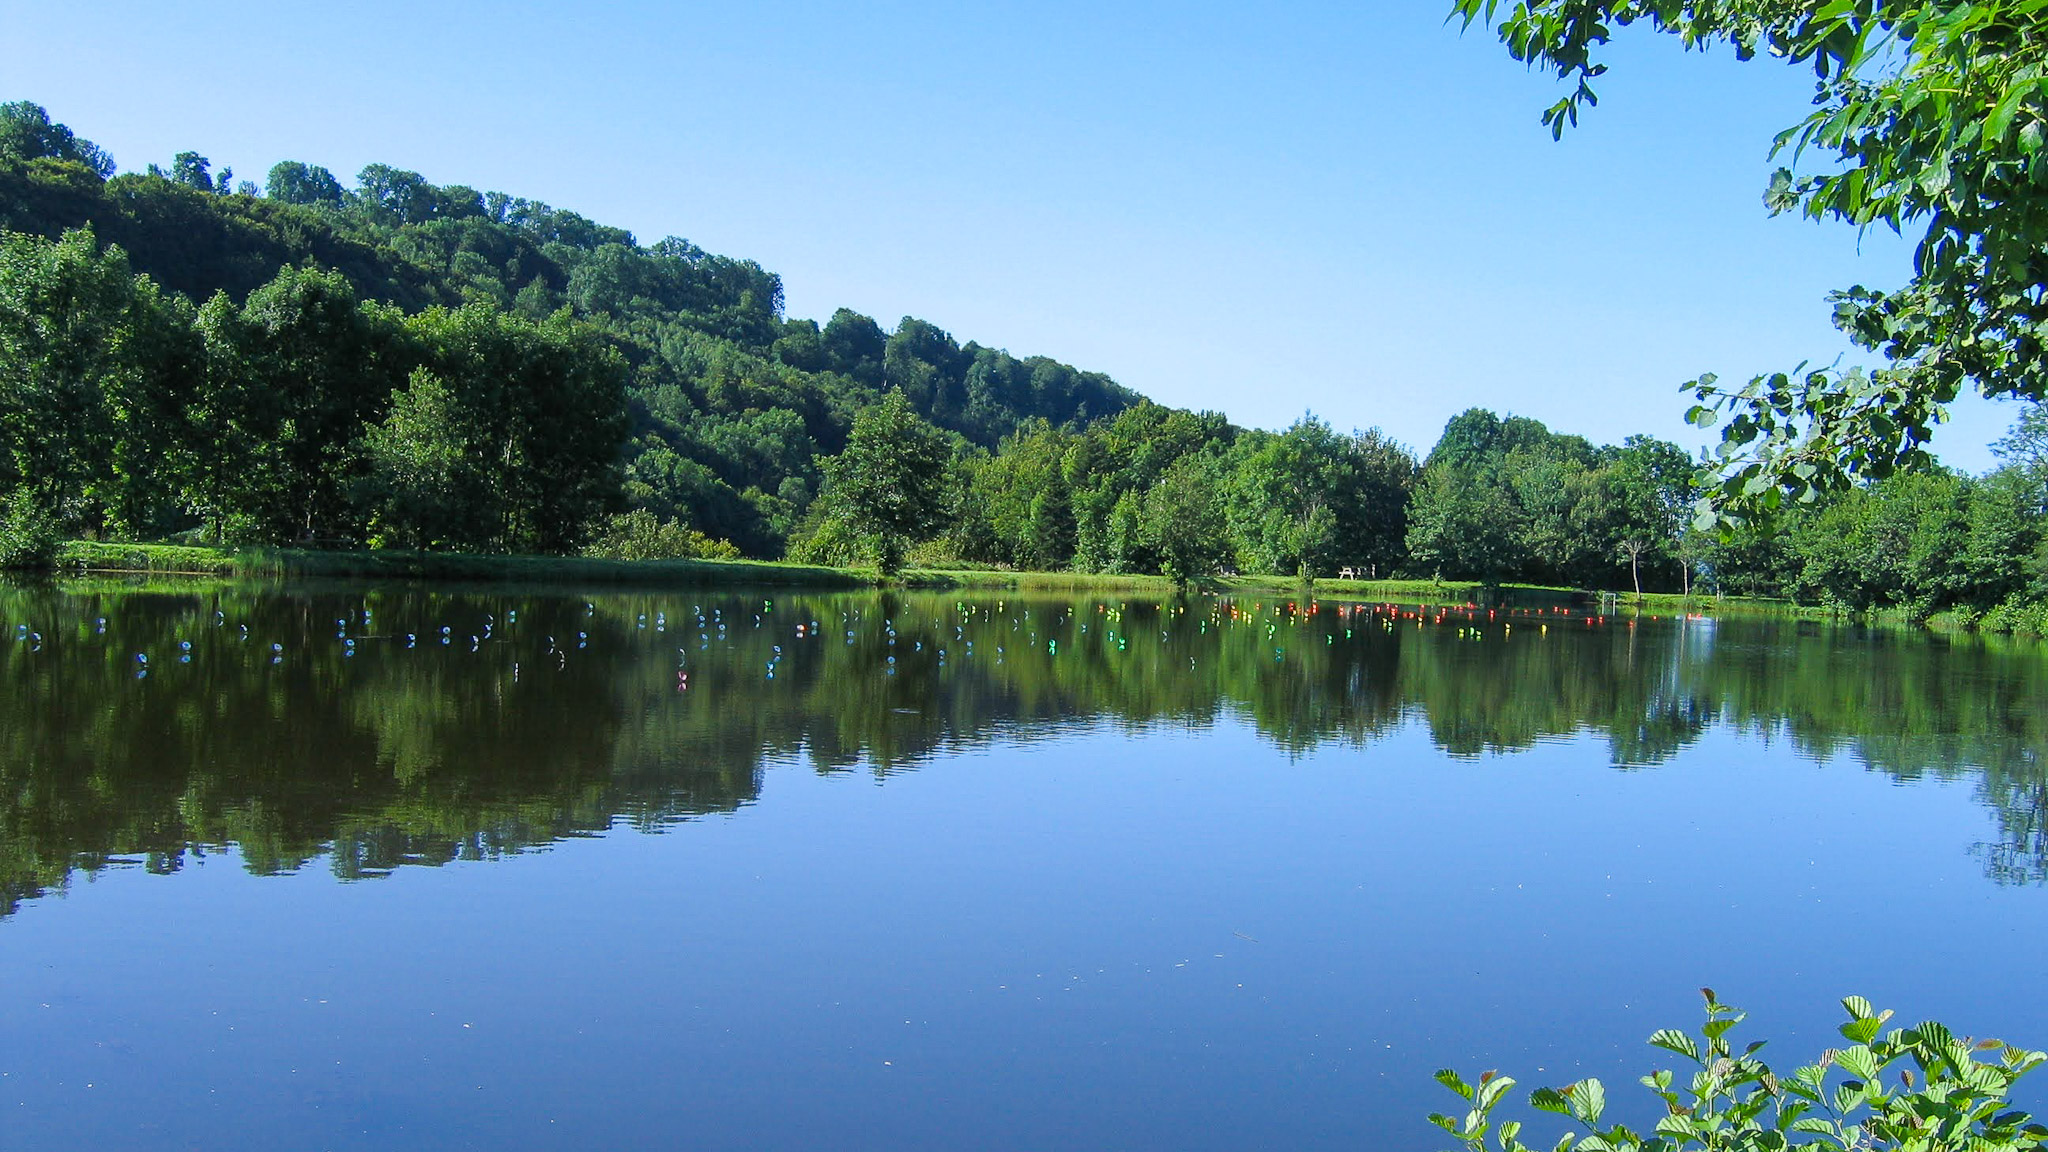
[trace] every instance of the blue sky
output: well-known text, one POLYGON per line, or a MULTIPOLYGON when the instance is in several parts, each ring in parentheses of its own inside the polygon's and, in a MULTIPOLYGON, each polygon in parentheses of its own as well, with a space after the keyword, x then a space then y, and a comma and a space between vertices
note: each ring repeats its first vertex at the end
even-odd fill
MULTIPOLYGON (((1524 414, 1604 442, 1643 430, 1696 447, 1677 385, 1705 370, 1730 379, 1849 353, 1826 321, 1830 287, 1902 282, 1910 246, 1893 236, 1764 215, 1767 141, 1804 112, 1812 80, 1786 66, 1691 54, 1647 33, 1623 40, 1593 117, 1558 145, 1537 122, 1556 85, 1510 61, 1490 35, 1443 24, 1444 3, 1290 4, 663 4, 250 3, 69 5, 0 0, 0 99, 35 99, 133 169, 190 147, 254 180, 281 158, 326 164, 345 180, 373 160, 568 207, 651 240, 673 233, 781 274, 791 315, 823 318, 845 305, 892 324, 909 313, 986 344, 1102 370, 1166 404, 1222 410, 1238 423, 1278 428, 1310 409, 1341 428, 1376 426, 1425 451, 1450 415, 1471 405, 1524 414)), ((1952 464, 1979 471, 2014 412, 1980 400, 1964 406, 1934 446, 1952 464)))

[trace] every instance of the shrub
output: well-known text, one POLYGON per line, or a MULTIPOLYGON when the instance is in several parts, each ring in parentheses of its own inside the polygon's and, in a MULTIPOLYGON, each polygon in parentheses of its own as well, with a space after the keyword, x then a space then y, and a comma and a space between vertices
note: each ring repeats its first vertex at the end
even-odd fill
MULTIPOLYGON (((1698 1069, 1681 1089, 1668 1069, 1641 1078, 1665 1109, 1649 1136, 1617 1124, 1602 1128, 1605 1092, 1597 1078, 1532 1092, 1528 1102, 1537 1109, 1566 1116, 1589 1129, 1584 1137, 1569 1131, 1553 1145, 1556 1152, 1770 1152, 1790 1148, 1932 1152, 2021 1152, 2048 1146, 2048 1129, 2006 1103, 2014 1081, 2046 1060, 2048 1055, 1995 1042, 1959 1039, 1938 1022, 1882 1032, 1891 1012, 1878 1013, 1860 996, 1842 1001, 1850 1019, 1839 1028, 1850 1046, 1825 1051, 1816 1062, 1779 1076, 1754 1055, 1764 1044, 1753 1042, 1737 1054, 1726 1035, 1744 1016, 1705 990, 1707 1021, 1699 1038, 1669 1028, 1652 1034, 1648 1043, 1684 1058, 1698 1069)), ((1430 1119, 1458 1139, 1467 1152, 1483 1152, 1491 1133, 1500 1152, 1534 1152, 1520 1138, 1520 1121, 1493 1122, 1491 1116, 1516 1082, 1489 1072, 1472 1083, 1445 1069, 1436 1078, 1471 1105, 1461 1120, 1435 1114, 1430 1119)))
POLYGON ((7 499, 4 514, 0 514, 0 568, 45 568, 53 566, 61 535, 55 516, 28 488, 19 488, 7 499))
POLYGON ((2048 604, 2014 596, 1984 614, 1976 624, 1981 631, 2036 636, 2048 635, 2048 604))
POLYGON ((741 554, 739 548, 727 541, 713 538, 673 520, 658 520, 648 510, 636 509, 609 518, 584 551, 584 556, 615 560, 724 559, 738 559, 741 554))

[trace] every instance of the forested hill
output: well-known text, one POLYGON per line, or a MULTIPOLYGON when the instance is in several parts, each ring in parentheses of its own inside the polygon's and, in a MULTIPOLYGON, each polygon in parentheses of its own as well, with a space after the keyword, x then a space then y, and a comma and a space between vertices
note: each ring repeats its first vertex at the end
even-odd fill
MULTIPOLYGON (((919 416, 987 449, 1029 421, 1082 425, 1127 409, 1142 399, 1102 374, 956 340, 932 324, 905 316, 891 333, 870 318, 842 308, 824 324, 783 316, 780 279, 752 261, 715 255, 675 237, 644 245, 631 233, 534 200, 429 181, 418 173, 373 163, 349 187, 316 164, 288 160, 271 167, 261 187, 186 151, 166 166, 117 175, 111 158, 30 103, 0 105, 0 230, 54 239, 89 226, 96 250, 118 245, 132 270, 200 306, 220 292, 246 311, 249 300, 303 299, 309 281, 278 285, 281 269, 336 272, 355 302, 378 302, 409 316, 433 310, 491 310, 506 324, 540 326, 567 314, 616 352, 622 366, 626 421, 623 490, 633 505, 734 541, 753 554, 775 555, 819 490, 818 457, 840 451, 853 415, 889 390, 901 390, 919 416)), ((314 533, 360 533, 339 513, 309 511, 295 526, 314 533)), ((293 517, 256 515, 254 535, 278 534, 293 517)), ((383 419, 381 397, 357 415, 383 419)), ((446 362, 416 365, 447 375, 446 362)))

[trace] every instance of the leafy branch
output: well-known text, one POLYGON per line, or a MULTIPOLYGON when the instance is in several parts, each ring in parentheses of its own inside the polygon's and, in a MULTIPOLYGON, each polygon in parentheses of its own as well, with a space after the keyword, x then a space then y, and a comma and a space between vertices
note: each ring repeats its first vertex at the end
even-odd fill
MULTIPOLYGON (((1647 1042, 1688 1062, 1694 1070, 1681 1087, 1675 1072, 1662 1069, 1640 1079, 1665 1108, 1651 1132, 1643 1135, 1621 1124, 1603 1124, 1607 1098, 1600 1080, 1590 1078, 1559 1088, 1536 1088, 1528 1098, 1533 1109, 1563 1116, 1586 1129, 1566 1131, 1552 1147, 1553 1152, 1770 1152, 1796 1147, 1851 1152, 2024 1152, 2048 1145, 2048 1129, 2007 1103, 2015 1081, 2047 1060, 2048 1055, 1990 1040, 1961 1039, 1936 1021, 1884 1032, 1892 1015, 1853 995, 1841 1002, 1849 1017, 1839 1030, 1848 1043, 1781 1077, 1756 1056, 1765 1043, 1753 1041, 1737 1053, 1728 1037, 1746 1015, 1720 1002, 1711 989, 1703 989, 1707 1019, 1698 1037, 1673 1029, 1658 1030, 1647 1042)), ((1521 1121, 1493 1119, 1516 1082, 1490 1071, 1471 1083, 1447 1068, 1435 1077, 1470 1106, 1460 1118, 1434 1113, 1429 1119, 1457 1139, 1464 1152, 1536 1152, 1521 1139, 1521 1121)))

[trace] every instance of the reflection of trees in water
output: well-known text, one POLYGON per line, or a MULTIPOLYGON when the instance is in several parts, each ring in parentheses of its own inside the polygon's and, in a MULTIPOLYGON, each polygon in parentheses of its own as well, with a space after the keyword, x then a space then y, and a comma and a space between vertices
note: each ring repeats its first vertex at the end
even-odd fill
POLYGON ((1290 756, 1332 742, 1362 747, 1414 718, 1449 755, 1480 756, 1588 733, 1603 738, 1617 767, 1662 764, 1720 722, 1817 758, 1845 754, 1899 778, 1969 776, 2000 823, 2000 840, 1979 849, 1994 879, 2025 882, 2048 876, 2041 738, 2043 682, 2034 653, 1891 633, 1725 622, 1714 628, 1510 613, 1454 612, 1427 621, 1327 606, 1305 613, 1281 601, 1154 603, 940 594, 795 596, 768 602, 737 595, 607 595, 593 603, 558 595, 301 586, 265 591, 220 587, 132 589, 111 585, 0 589, 0 891, 7 905, 118 858, 173 872, 190 852, 233 843, 253 871, 289 872, 324 854, 342 877, 376 876, 402 865, 485 859, 623 823, 649 829, 752 802, 766 761, 805 758, 823 772, 864 764, 879 775, 991 740, 1028 741, 1089 725, 1202 727, 1238 715, 1290 756), (42 650, 13 635, 19 623, 43 635, 42 650))

